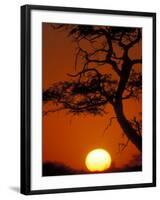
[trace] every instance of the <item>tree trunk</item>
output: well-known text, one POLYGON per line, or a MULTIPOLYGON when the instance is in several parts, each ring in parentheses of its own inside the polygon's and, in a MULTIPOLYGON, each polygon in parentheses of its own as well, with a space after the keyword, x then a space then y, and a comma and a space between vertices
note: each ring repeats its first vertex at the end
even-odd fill
POLYGON ((142 151, 142 138, 141 136, 137 134, 136 130, 132 127, 130 123, 126 118, 124 114, 123 109, 122 100, 119 100, 115 102, 113 106, 114 108, 115 114, 116 112, 117 119, 122 129, 128 138, 137 148, 141 153, 142 151))

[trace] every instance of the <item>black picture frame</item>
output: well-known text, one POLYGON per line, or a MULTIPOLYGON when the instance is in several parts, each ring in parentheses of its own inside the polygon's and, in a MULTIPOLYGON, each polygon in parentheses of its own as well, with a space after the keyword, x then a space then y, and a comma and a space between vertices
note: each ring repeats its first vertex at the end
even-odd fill
POLYGON ((50 6, 38 5, 25 5, 21 7, 21 190, 20 188, 21 193, 26 195, 55 193, 74 192, 99 190, 118 189, 137 188, 144 187, 152 187, 156 186, 156 13, 142 12, 131 11, 109 10, 95 9, 83 8, 61 7, 50 6), (152 107, 153 111, 153 134, 152 132, 153 140, 153 144, 152 154, 153 158, 152 169, 153 169, 152 176, 152 183, 127 184, 123 185, 96 186, 88 187, 83 187, 74 188, 76 187, 70 188, 51 189, 33 190, 31 188, 31 127, 31 92, 31 87, 32 89, 31 80, 31 34, 31 11, 33 10, 57 11, 72 12, 102 14, 116 15, 133 16, 137 16, 148 17, 152 18, 153 25, 152 30, 153 35, 152 42, 152 46, 153 50, 152 54, 153 58, 153 64, 152 62, 153 72, 152 76, 153 78, 153 95, 152 93, 153 105, 152 107))

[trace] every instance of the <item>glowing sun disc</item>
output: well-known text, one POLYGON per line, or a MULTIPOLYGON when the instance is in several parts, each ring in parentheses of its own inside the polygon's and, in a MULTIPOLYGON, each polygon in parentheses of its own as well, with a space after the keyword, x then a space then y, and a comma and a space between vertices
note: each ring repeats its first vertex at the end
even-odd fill
POLYGON ((112 162, 110 154, 105 150, 103 149, 95 149, 88 153, 88 154, 85 161, 86 166, 88 169, 88 170, 92 172, 97 171, 103 171, 107 169, 111 166, 111 162, 112 162))

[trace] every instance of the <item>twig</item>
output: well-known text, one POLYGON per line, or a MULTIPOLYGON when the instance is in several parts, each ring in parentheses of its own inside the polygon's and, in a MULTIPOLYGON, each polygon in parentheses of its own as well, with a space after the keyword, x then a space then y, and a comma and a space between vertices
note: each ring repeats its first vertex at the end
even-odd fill
POLYGON ((129 140, 128 138, 126 143, 119 143, 118 146, 119 148, 118 153, 119 153, 123 152, 128 145, 129 141, 129 140))
POLYGON ((64 109, 66 108, 62 107, 60 108, 52 110, 44 111, 43 112, 43 117, 44 117, 49 113, 53 113, 64 109))
POLYGON ((103 132, 103 137, 104 135, 104 134, 106 131, 111 125, 113 120, 118 118, 116 117, 111 117, 109 120, 109 122, 107 126, 105 128, 103 132))

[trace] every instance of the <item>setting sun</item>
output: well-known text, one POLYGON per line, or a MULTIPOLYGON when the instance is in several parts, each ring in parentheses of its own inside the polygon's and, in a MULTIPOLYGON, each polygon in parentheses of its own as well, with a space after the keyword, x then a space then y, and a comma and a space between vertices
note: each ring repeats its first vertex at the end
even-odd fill
POLYGON ((112 162, 110 154, 105 150, 101 149, 95 149, 88 153, 88 154, 85 161, 86 167, 87 167, 89 171, 93 172, 98 171, 100 172, 105 170, 109 168, 111 166, 111 162, 112 162))

